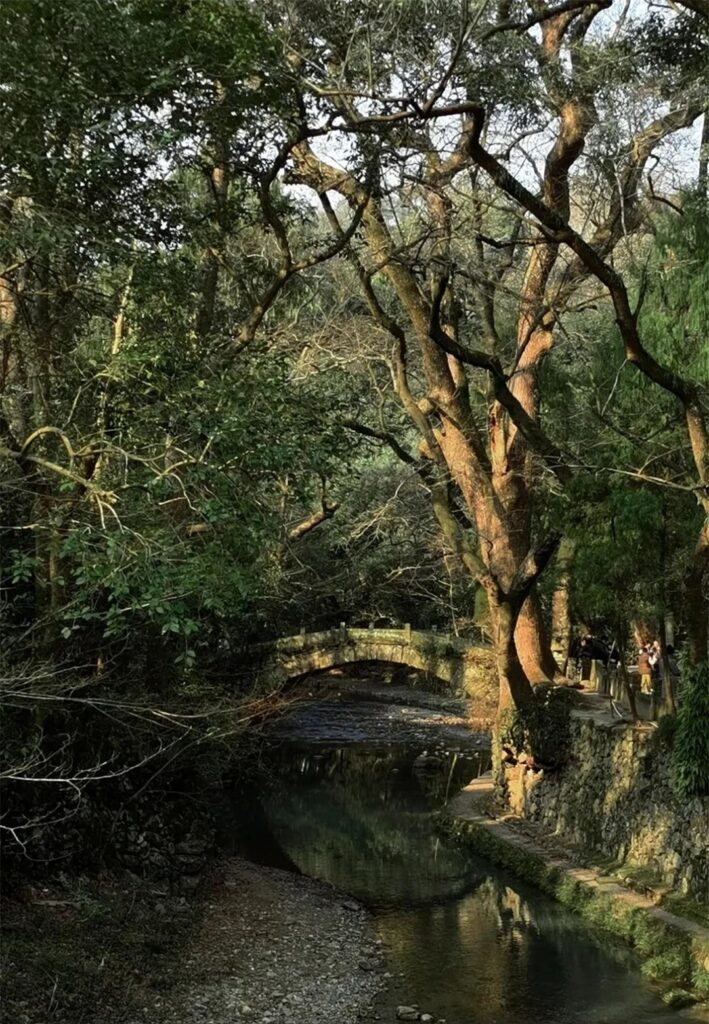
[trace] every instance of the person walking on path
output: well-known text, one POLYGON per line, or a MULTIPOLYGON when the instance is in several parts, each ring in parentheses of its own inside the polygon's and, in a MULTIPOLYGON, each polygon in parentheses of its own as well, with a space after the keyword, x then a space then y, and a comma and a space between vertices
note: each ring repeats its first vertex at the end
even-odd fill
POLYGON ((643 694, 652 695, 653 690, 652 679, 652 662, 651 662, 649 645, 645 645, 639 649, 637 664, 637 669, 640 682, 640 690, 643 694))
POLYGON ((593 652, 591 643, 592 637, 588 634, 581 638, 579 645, 577 659, 579 678, 581 681, 588 682, 591 677, 593 657, 593 652))

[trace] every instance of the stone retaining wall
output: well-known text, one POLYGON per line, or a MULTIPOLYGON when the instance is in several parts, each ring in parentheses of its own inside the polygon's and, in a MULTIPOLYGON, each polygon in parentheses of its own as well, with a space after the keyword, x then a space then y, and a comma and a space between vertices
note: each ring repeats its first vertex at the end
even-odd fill
POLYGON ((680 800, 670 786, 670 749, 653 728, 605 725, 592 716, 572 712, 572 760, 557 773, 533 772, 522 765, 506 768, 507 793, 511 812, 552 830, 564 841, 619 863, 644 869, 653 879, 699 901, 709 903, 709 799, 680 800))
POLYGON ((102 868, 124 868, 139 876, 167 882, 173 891, 190 892, 196 888, 213 847, 215 833, 209 807, 179 795, 172 797, 161 791, 158 796, 148 788, 137 796, 131 778, 126 776, 75 795, 67 795, 61 803, 49 804, 50 815, 45 804, 37 803, 33 811, 26 803, 23 810, 38 823, 24 833, 28 856, 20 844, 4 843, 3 866, 10 878, 28 876, 34 880, 60 872, 92 872, 102 868))

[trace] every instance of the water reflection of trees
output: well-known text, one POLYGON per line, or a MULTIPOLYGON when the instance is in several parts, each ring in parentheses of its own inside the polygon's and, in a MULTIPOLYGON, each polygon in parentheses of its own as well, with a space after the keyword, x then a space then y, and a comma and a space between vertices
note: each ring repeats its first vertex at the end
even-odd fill
POLYGON ((285 758, 263 803, 265 818, 281 849, 302 871, 325 880, 382 909, 377 926, 391 953, 392 969, 406 978, 406 990, 398 1001, 414 1002, 451 1021, 485 1024, 523 1019, 558 1024, 621 1024, 627 1019, 660 1022, 654 998, 635 973, 627 971, 633 955, 601 934, 597 936, 564 909, 481 860, 437 840, 431 824, 425 777, 411 774, 411 751, 347 749, 340 751, 312 751, 285 758))
POLYGON ((272 832, 285 853, 303 872, 320 877, 373 904, 410 904, 450 898, 468 890, 477 878, 469 858, 462 850, 443 844, 433 831, 425 779, 419 784, 411 775, 411 758, 396 752, 363 755, 350 750, 338 755, 319 755, 314 765, 301 760, 295 767, 306 772, 306 779, 280 776, 279 783, 264 798, 264 809, 272 832))
POLYGON ((447 795, 488 769, 489 755, 488 750, 472 751, 451 751, 440 745, 431 752, 439 760, 439 768, 428 771, 414 771, 412 766, 417 755, 421 753, 421 746, 397 744, 376 748, 352 745, 335 748, 311 748, 298 754, 291 748, 281 749, 280 769, 276 777, 276 785, 280 787, 283 774, 291 775, 295 772, 307 780, 327 778, 333 786, 345 787, 351 794, 361 790, 367 795, 374 784, 385 803, 399 791, 405 793, 404 802, 411 804, 418 797, 422 809, 441 806, 447 795))
POLYGON ((609 945, 607 937, 595 937, 572 916, 534 892, 521 891, 490 866, 488 876, 465 898, 445 904, 419 908, 414 912, 399 909, 383 916, 379 923, 381 934, 391 951, 398 970, 415 986, 408 998, 430 1007, 432 994, 441 992, 441 969, 444 964, 448 984, 436 1011, 456 1020, 489 1022, 521 1019, 588 1024, 604 1021, 618 1024, 652 996, 627 969, 631 958, 627 951, 609 945), (567 1016, 559 1016, 560 1007, 567 1016))

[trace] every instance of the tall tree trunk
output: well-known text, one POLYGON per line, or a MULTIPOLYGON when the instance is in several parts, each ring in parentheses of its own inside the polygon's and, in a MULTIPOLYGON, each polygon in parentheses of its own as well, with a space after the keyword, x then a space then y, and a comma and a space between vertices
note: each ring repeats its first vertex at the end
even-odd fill
POLYGON ((660 572, 659 588, 660 592, 660 610, 658 627, 660 646, 660 655, 662 690, 662 696, 658 707, 653 709, 656 714, 666 713, 674 713, 676 709, 675 694, 670 662, 667 650, 668 641, 673 643, 674 637, 668 640, 667 627, 668 614, 667 609, 667 590, 666 583, 668 568, 667 522, 667 511, 666 504, 663 499, 662 508, 662 526, 660 534, 659 552, 660 572))
POLYGON ((526 600, 520 612, 515 631, 515 641, 520 661, 530 682, 534 685, 563 680, 563 674, 554 658, 543 616, 538 594, 535 588, 526 600))
POLYGON ((522 706, 533 698, 533 690, 519 657, 515 640, 515 629, 518 616, 509 602, 497 594, 488 593, 493 624, 496 663, 500 682, 499 701, 499 713, 511 706, 522 706))
MULTIPOLYGON (((473 410, 464 364, 441 344, 440 337, 456 340, 457 328, 452 284, 443 270, 450 262, 449 204, 444 201, 441 187, 465 158, 465 138, 453 159, 440 161, 433 146, 428 154, 425 195, 432 223, 432 246, 436 260, 426 289, 404 261, 396 258, 396 248, 380 205, 353 176, 345 175, 317 157, 304 142, 292 151, 298 170, 289 180, 305 182, 322 194, 330 189, 340 192, 353 210, 362 211, 363 232, 372 257, 396 295, 405 318, 403 324, 394 320, 379 302, 371 278, 354 253, 350 253, 372 316, 393 337, 392 372, 396 394, 421 436, 420 454, 430 463, 423 476, 431 492, 435 514, 449 543, 473 578, 485 585, 489 598, 494 591, 500 612, 491 605, 502 700, 523 701, 533 692, 513 640, 522 597, 513 611, 505 600, 530 553, 531 495, 518 468, 510 463, 505 445, 505 414, 495 403, 487 424, 490 452, 473 410), (415 340, 420 355, 426 390, 422 397, 413 397, 407 379, 407 336, 415 340), (465 506, 456 510, 474 526, 481 541, 471 542, 458 523, 447 493, 452 482, 457 488, 465 506)), ((554 666, 550 651, 544 668, 542 621, 532 600, 525 615, 527 634, 522 647, 535 680, 553 679, 554 666)), ((528 597, 533 580, 523 593, 528 597)))
POLYGON ((667 651, 667 642, 666 619, 664 614, 660 616, 659 625, 659 637, 661 649, 662 681, 663 690, 660 713, 669 714, 675 713, 676 709, 676 698, 670 662, 667 651))
POLYGON ((576 549, 576 542, 565 536, 560 543, 556 561, 557 571, 557 578, 552 600, 552 621, 551 646, 563 674, 566 674, 572 634, 570 594, 572 570, 576 549))
POLYGON ((699 194, 703 196, 707 196, 707 189, 709 182, 709 176, 708 172, 709 164, 709 112, 705 112, 703 119, 703 123, 699 154, 699 166, 697 184, 699 194))
POLYGON ((22 369, 15 331, 18 310, 16 290, 12 281, 7 277, 0 276, 0 411, 11 440, 17 445, 21 445, 28 433, 26 412, 22 398, 22 369))
POLYGON ((207 337, 213 327, 221 263, 225 241, 228 233, 228 200, 230 181, 229 137, 223 122, 229 100, 229 90, 220 82, 216 82, 217 103, 213 113, 215 121, 210 142, 210 152, 206 155, 209 162, 208 182, 211 198, 210 231, 211 236, 203 254, 200 288, 200 301, 195 324, 197 334, 202 338, 207 337))
POLYGON ((616 644, 619 656, 619 666, 623 687, 631 714, 633 722, 638 722, 639 718, 634 691, 630 681, 624 654, 624 639, 627 634, 627 630, 623 623, 618 623, 616 630, 616 644))
POLYGON ((694 550, 692 561, 685 582, 685 593, 687 606, 688 652, 692 665, 709 660, 709 519, 706 519, 694 550))

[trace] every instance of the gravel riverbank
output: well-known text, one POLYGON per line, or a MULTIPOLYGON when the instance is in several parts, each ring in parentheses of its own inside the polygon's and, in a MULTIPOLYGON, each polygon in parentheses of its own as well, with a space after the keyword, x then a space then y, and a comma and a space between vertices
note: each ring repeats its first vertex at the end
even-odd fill
POLYGON ((205 902, 202 922, 193 935, 183 961, 182 981, 161 1003, 145 1024, 285 1024, 353 1024, 367 1015, 373 998, 381 986, 382 954, 366 911, 339 891, 309 878, 231 858, 221 861, 208 877, 202 897, 205 902))
POLYGON ((121 875, 57 880, 48 887, 27 887, 4 901, 0 955, 0 1022, 6 1024, 140 1024, 355 1024, 365 1016, 382 982, 382 953, 368 914, 360 905, 332 887, 295 873, 259 866, 235 857, 224 857, 210 865, 197 892, 190 897, 171 895, 149 881, 121 875))

